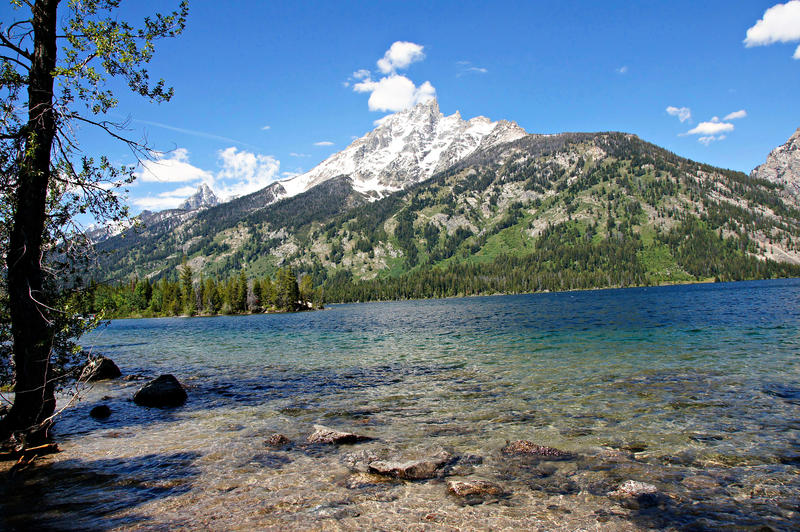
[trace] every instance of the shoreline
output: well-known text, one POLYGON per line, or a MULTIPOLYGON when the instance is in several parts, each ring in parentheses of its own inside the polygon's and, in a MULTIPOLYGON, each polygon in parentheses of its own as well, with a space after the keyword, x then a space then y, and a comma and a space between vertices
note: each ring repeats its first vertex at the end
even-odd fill
POLYGON ((272 314, 293 314, 329 310, 329 306, 337 306, 353 304, 364 304, 409 301, 441 301, 472 298, 551 294, 560 294, 586 292, 670 287, 675 286, 712 285, 758 282, 764 282, 784 280, 800 280, 800 277, 778 277, 767 279, 749 279, 730 281, 717 281, 712 278, 696 281, 669 281, 656 284, 625 286, 610 286, 553 291, 547 290, 533 292, 485 293, 426 298, 386 299, 340 302, 326 302, 324 308, 311 308, 306 310, 290 311, 275 311, 228 314, 200 314, 192 316, 187 315, 161 316, 123 316, 103 319, 103 321, 110 320, 160 319, 181 318, 206 318, 265 315, 272 314))

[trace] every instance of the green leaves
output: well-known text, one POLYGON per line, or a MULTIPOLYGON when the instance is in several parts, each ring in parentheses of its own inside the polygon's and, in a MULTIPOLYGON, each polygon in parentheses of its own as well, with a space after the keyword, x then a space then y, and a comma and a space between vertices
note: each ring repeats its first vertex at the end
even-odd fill
POLYGON ((181 2, 176 10, 166 15, 159 13, 152 17, 146 17, 139 27, 118 19, 114 13, 120 2, 111 0, 69 0, 68 5, 70 15, 63 29, 67 45, 63 51, 63 59, 54 74, 64 88, 64 100, 72 102, 75 97, 86 105, 94 115, 105 113, 117 106, 118 102, 110 89, 104 88, 109 78, 123 78, 132 91, 155 102, 168 101, 173 96, 173 90, 166 87, 163 79, 152 82, 145 66, 153 58, 156 40, 178 36, 184 30, 189 7, 186 1, 181 2))

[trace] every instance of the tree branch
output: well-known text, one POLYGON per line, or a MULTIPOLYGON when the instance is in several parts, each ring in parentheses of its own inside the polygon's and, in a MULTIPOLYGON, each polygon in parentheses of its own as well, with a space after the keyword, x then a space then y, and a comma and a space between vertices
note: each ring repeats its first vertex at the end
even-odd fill
POLYGON ((29 62, 33 60, 32 54, 26 50, 23 49, 15 45, 4 35, 0 32, 0 40, 2 43, 0 45, 10 49, 29 60, 29 62))
POLYGON ((23 68, 28 71, 30 71, 30 66, 13 57, 4 55, 0 55, 0 59, 3 59, 17 64, 23 68))

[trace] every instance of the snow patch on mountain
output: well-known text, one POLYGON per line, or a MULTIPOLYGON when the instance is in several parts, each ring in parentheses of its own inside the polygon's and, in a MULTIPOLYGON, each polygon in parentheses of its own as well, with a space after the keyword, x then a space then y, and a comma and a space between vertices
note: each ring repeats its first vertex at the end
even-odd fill
POLYGON ((515 123, 502 120, 495 122, 481 116, 464 121, 459 112, 446 117, 441 113, 436 100, 432 99, 407 110, 386 117, 375 130, 356 140, 344 150, 333 155, 308 172, 280 182, 286 192, 285 197, 297 195, 327 180, 342 175, 350 176, 355 190, 376 198, 429 178, 439 171, 444 170, 479 149, 519 139, 528 134, 515 123))
POLYGON ((178 208, 184 210, 193 210, 201 208, 206 208, 216 206, 219 202, 218 198, 206 184, 201 184, 193 195, 186 199, 186 201, 178 208))

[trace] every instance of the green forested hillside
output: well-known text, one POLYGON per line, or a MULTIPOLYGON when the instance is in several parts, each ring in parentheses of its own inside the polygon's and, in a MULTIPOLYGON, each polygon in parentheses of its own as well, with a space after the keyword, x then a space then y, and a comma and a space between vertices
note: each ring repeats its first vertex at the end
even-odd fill
POLYGON ((175 278, 183 256, 198 274, 224 279, 243 270, 248 278, 261 278, 284 266, 324 288, 326 302, 520 292, 699 281, 800 276, 800 213, 796 204, 780 196, 777 184, 690 161, 624 133, 530 135, 528 137, 478 153, 431 179, 371 203, 353 189, 346 175, 326 182, 301 195, 260 207, 253 198, 211 208, 165 232, 149 229, 120 236, 102 243, 101 280, 124 281, 134 278, 175 278))

